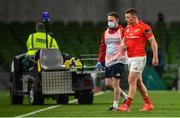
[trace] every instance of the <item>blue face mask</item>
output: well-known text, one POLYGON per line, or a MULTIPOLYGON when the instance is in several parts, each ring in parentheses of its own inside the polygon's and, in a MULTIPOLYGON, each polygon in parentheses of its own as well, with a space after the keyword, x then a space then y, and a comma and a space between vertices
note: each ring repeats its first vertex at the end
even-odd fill
POLYGON ((111 28, 115 28, 115 23, 111 21, 108 21, 108 27, 111 28))

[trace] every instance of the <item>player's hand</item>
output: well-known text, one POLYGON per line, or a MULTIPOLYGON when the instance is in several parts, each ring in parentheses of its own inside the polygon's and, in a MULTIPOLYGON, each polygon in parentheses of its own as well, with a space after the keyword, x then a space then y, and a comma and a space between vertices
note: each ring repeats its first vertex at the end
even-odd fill
POLYGON ((126 39, 123 39, 121 43, 121 50, 123 51, 127 51, 127 46, 125 42, 126 42, 126 39))
POLYGON ((123 51, 127 51, 127 46, 125 45, 121 45, 121 50, 123 51))
POLYGON ((102 70, 103 68, 103 66, 101 62, 97 62, 96 67, 97 70, 102 70))
POLYGON ((155 57, 153 57, 152 62, 153 67, 154 66, 158 66, 159 64, 159 60, 157 56, 155 57))

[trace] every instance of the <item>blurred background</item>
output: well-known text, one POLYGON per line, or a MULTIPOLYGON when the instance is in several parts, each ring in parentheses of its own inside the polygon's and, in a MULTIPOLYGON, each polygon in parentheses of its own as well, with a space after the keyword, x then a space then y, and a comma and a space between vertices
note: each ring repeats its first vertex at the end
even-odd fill
MULTIPOLYGON (((124 13, 126 9, 132 7, 136 8, 139 12, 139 18, 141 19, 151 26, 159 46, 159 50, 160 66, 153 68, 150 63, 152 55, 149 46, 148 42, 146 48, 148 58, 147 59, 147 65, 144 71, 143 76, 144 81, 146 85, 149 89, 156 90, 176 90, 180 89, 180 40, 180 6, 179 8, 180 2, 179 0, 0 0, 1 4, 0 5, 0 65, 0 89, 8 89, 9 85, 8 83, 9 79, 10 70, 11 62, 14 56, 22 53, 26 52, 26 42, 28 37, 31 33, 35 32, 35 23, 41 19, 41 15, 43 11, 48 11, 50 15, 50 22, 48 27, 48 31, 56 40, 60 47, 61 51, 68 53, 73 56, 77 56, 80 54, 86 54, 90 53, 97 54, 99 51, 99 47, 102 34, 107 27, 106 18, 106 13, 113 11, 119 12, 121 20, 120 23, 125 27, 126 25, 124 21, 124 13)), ((123 87, 127 89, 127 79, 123 82, 123 87)), ((101 86, 101 79, 97 79, 97 86, 101 86)))

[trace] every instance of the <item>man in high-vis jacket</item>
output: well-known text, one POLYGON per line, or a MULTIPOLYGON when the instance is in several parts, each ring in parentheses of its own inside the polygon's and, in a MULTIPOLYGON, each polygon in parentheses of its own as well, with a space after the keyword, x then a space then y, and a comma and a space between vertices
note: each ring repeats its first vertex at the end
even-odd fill
POLYGON ((36 25, 36 33, 30 34, 26 44, 28 52, 25 54, 32 56, 34 56, 37 51, 37 50, 47 48, 54 48, 59 49, 59 48, 55 39, 48 34, 47 35, 48 47, 46 47, 46 38, 45 27, 44 23, 38 22, 36 25))
POLYGON ((48 47, 46 47, 46 36, 45 27, 44 23, 40 22, 39 21, 36 25, 36 33, 30 34, 28 39, 26 43, 27 49, 28 50, 26 54, 22 59, 21 64, 22 62, 22 67, 25 72, 27 72, 29 67, 31 67, 33 62, 32 60, 33 60, 35 55, 38 50, 46 48, 52 48, 59 49, 58 45, 55 39, 48 34, 47 35, 48 47))
MULTIPOLYGON (((31 67, 32 63, 32 59, 33 59, 37 51, 41 49, 48 48, 52 48, 59 49, 58 45, 55 39, 48 34, 47 35, 48 47, 46 47, 46 36, 45 27, 44 23, 40 22, 39 21, 36 25, 36 33, 30 34, 26 44, 28 52, 27 50, 27 52, 25 57, 22 62, 24 64, 22 64, 24 69, 23 70, 27 71, 28 68, 31 67)), ((80 61, 79 60, 75 60, 75 58, 74 57, 70 57, 68 54, 61 52, 63 57, 63 61, 66 63, 64 63, 67 68, 69 68, 74 62, 74 66, 78 67, 82 67, 82 65, 80 61)))

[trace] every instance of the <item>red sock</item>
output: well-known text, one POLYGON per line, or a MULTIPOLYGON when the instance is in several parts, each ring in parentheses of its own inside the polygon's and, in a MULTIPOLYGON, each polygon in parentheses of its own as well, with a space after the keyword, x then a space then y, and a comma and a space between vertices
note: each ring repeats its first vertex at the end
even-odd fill
POLYGON ((128 97, 125 103, 128 107, 130 106, 133 99, 129 97, 128 97))
POLYGON ((144 99, 145 103, 150 104, 151 104, 151 101, 149 97, 147 95, 144 99))

